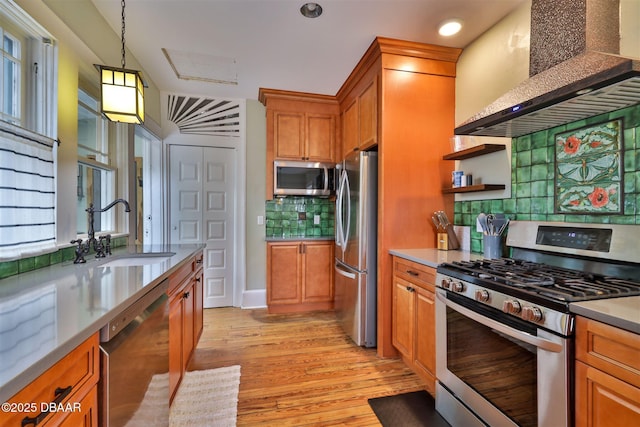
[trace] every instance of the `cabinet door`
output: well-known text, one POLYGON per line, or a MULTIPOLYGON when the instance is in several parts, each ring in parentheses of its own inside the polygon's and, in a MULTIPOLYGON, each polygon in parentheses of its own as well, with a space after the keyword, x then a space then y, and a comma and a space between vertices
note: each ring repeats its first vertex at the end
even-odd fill
POLYGON ((430 379, 429 383, 430 391, 435 392, 435 354, 436 350, 435 345, 435 300, 432 292, 416 287, 416 313, 415 358, 414 362, 418 369, 421 369, 426 377, 430 379))
POLYGON ((373 79, 371 83, 362 93, 359 97, 359 138, 358 145, 361 150, 367 149, 376 144, 377 140, 377 79, 373 79))
POLYGON ((357 100, 354 100, 352 104, 347 107, 343 114, 342 152, 342 156, 345 157, 357 149, 359 144, 358 141, 358 105, 357 100))
POLYGON ((640 425, 640 389, 579 361, 576 361, 576 427, 607 427, 636 426, 640 425))
POLYGON ((392 319, 392 327, 393 345, 406 357, 410 360, 413 360, 414 337, 415 331, 415 290, 411 283, 395 276, 393 278, 393 296, 392 319))
POLYGON ((193 283, 196 282, 192 280, 190 284, 186 289, 182 296, 183 306, 183 337, 182 358, 183 356, 182 364, 183 372, 186 371, 187 364, 194 348, 194 302, 195 300, 193 283))
POLYGON ((331 241, 320 243, 302 243, 302 251, 305 259, 304 266, 303 297, 303 302, 317 302, 332 301, 334 297, 333 264, 334 260, 334 243, 331 241))
POLYGON ((196 277, 194 279, 194 346, 197 346, 197 343, 201 335, 203 328, 203 273, 201 269, 196 273, 196 277))
POLYGON ((170 395, 172 400, 182 375, 183 357, 182 331, 183 313, 182 293, 179 293, 172 296, 170 300, 169 323, 169 375, 170 395))
POLYGON ((332 115, 306 114, 306 135, 307 139, 306 144, 305 159, 313 161, 324 161, 331 162, 335 161, 334 151, 335 143, 335 136, 336 118, 332 115))
POLYGON ((267 304, 291 304, 301 302, 301 268, 300 243, 285 244, 275 243, 268 243, 267 248, 267 304))
POLYGON ((305 113, 279 112, 274 112, 274 155, 276 159, 295 159, 300 160, 305 156, 304 152, 305 140, 305 113))
MULTIPOLYGON (((63 412, 66 415, 59 427, 98 427, 98 409, 97 386, 94 386, 90 391, 79 403, 77 411, 63 412)), ((57 425, 52 418, 49 423, 48 421, 44 426, 57 425)))

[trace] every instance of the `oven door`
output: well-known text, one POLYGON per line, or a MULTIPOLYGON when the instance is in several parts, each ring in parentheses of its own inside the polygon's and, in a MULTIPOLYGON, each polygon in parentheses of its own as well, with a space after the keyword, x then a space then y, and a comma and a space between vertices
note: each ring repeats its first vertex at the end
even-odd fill
POLYGON ((465 297, 437 288, 436 293, 436 347, 438 388, 436 392, 436 408, 452 426, 466 426, 475 425, 536 427, 541 426, 568 426, 570 422, 570 389, 569 340, 537 328, 533 325, 465 297))

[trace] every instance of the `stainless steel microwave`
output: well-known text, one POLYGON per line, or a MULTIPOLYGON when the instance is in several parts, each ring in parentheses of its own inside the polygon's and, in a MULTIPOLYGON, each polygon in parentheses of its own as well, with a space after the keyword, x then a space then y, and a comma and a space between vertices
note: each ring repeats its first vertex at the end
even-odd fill
POLYGON ((329 196, 335 193, 335 164, 331 163, 296 161, 274 161, 274 196, 281 196, 293 195, 304 196, 329 196))

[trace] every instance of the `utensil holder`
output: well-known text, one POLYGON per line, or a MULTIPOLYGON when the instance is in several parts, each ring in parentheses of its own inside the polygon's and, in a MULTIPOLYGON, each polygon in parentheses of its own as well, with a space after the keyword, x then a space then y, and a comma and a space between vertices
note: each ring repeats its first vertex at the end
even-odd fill
POLYGON ((489 259, 502 258, 502 235, 483 235, 483 254, 484 258, 489 259))

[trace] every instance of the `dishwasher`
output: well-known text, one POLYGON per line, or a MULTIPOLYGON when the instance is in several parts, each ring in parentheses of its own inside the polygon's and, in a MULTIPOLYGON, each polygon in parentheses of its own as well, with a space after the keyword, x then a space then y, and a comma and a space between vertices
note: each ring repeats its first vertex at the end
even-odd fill
POLYGON ((100 396, 102 412, 100 416, 102 426, 108 427, 135 426, 169 426, 169 306, 166 292, 168 288, 168 280, 164 280, 122 312, 104 327, 100 330, 101 365, 100 396))

